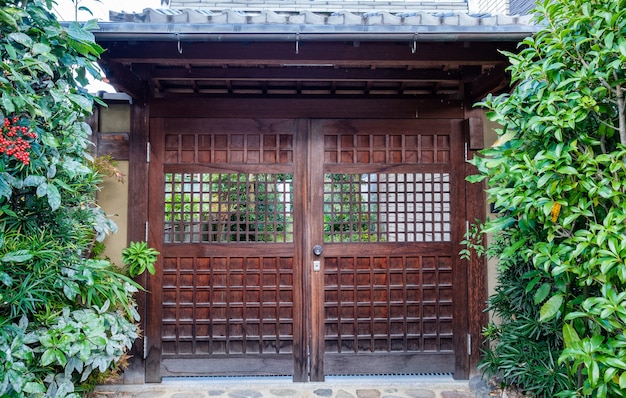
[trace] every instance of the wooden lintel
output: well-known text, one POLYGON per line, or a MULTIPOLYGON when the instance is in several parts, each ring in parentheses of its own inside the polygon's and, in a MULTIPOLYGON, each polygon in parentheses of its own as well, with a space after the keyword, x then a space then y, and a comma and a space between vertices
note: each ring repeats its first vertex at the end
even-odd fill
POLYGON ((306 98, 189 98, 155 99, 151 101, 151 117, 174 117, 178 118, 197 117, 248 117, 252 114, 256 117, 289 118, 370 118, 393 119, 415 119, 436 118, 463 119, 464 113, 461 101, 449 100, 387 99, 368 99, 350 98, 340 99, 327 97, 318 99, 306 98))
POLYGON ((174 79, 178 81, 193 80, 203 81, 235 79, 239 81, 255 81, 259 80, 268 81, 300 80, 313 81, 361 81, 366 80, 414 82, 429 81, 427 82, 458 81, 466 79, 465 73, 459 69, 449 71, 445 71, 440 68, 430 69, 400 69, 396 68, 390 69, 366 69, 360 68, 352 69, 327 67, 310 69, 286 67, 266 68, 242 67, 235 68, 199 67, 188 70, 182 67, 157 68, 150 75, 144 77, 157 80, 164 79, 174 79))

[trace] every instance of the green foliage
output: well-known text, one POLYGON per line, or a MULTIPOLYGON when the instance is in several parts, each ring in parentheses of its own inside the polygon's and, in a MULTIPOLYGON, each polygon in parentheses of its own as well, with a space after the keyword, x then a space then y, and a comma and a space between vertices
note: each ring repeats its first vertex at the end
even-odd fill
POLYGON ((129 267, 129 273, 131 277, 134 277, 145 272, 147 270, 149 273, 154 275, 156 271, 155 264, 160 253, 156 250, 148 247, 146 242, 131 242, 129 246, 122 250, 122 262, 129 267))
POLYGON ((91 112, 95 98, 79 87, 87 84, 87 75, 99 76, 94 62, 103 50, 95 42, 89 30, 96 27, 95 23, 60 25, 49 10, 53 2, 40 0, 20 1, 0 1, 0 156, 0 397, 78 397, 93 384, 91 380, 115 369, 139 332, 134 322, 139 319, 132 296, 140 287, 108 261, 89 259, 95 241, 99 242, 116 227, 95 203, 95 195, 102 177, 94 170, 89 152, 91 130, 85 120, 91 112))
POLYGON ((165 194, 165 222, 173 226, 172 237, 174 241, 187 241, 191 239, 191 223, 202 229, 198 237, 199 241, 232 242, 261 241, 266 242, 293 240, 293 216, 290 210, 290 201, 293 175, 287 174, 210 173, 194 174, 167 173, 165 177, 166 184, 172 191, 165 194), (281 188, 288 189, 284 193, 281 188))
MULTIPOLYGON (((79 12, 83 12, 86 13, 92 17, 93 17, 93 14, 91 10, 87 7, 83 5, 82 4, 86 1, 82 0, 70 0, 73 4, 74 10, 74 20, 78 21, 79 19, 79 12)), ((102 1, 100 0, 93 0, 93 2, 98 3, 102 3, 102 1)))
MULTIPOLYGON (((561 396, 622 396, 626 385, 626 311, 626 239, 626 118, 625 114, 626 56, 626 1, 546 0, 536 8, 541 31, 524 40, 518 54, 507 53, 511 62, 510 70, 515 87, 511 94, 487 98, 481 105, 488 109, 488 116, 500 125, 498 145, 485 151, 473 161, 481 174, 472 181, 488 178, 490 199, 499 211, 497 219, 487 222, 481 230, 495 234, 497 245, 488 252, 506 264, 498 277, 503 289, 509 289, 510 302, 532 294, 526 313, 504 316, 498 334, 490 334, 491 346, 483 366, 487 371, 504 373, 505 381, 517 383, 541 396, 552 396, 554 390, 542 389, 542 377, 525 377, 525 370, 502 367, 504 344, 512 350, 526 350, 527 341, 516 337, 516 327, 535 328, 544 325, 546 334, 540 337, 553 342, 537 358, 558 358, 557 365, 546 364, 546 373, 561 368, 561 396), (520 276, 518 286, 508 273, 520 276)), ((489 302, 496 312, 508 305, 500 290, 489 302)))
POLYGON ((517 228, 509 228, 495 236, 489 248, 488 255, 497 256, 506 251, 499 263, 498 284, 495 289, 495 294, 489 298, 488 308, 501 322, 491 324, 485 330, 485 338, 490 344, 479 367, 485 373, 501 377, 507 384, 521 387, 534 396, 552 397, 571 386, 566 366, 557 362, 563 343, 561 328, 562 324, 555 318, 545 322, 540 320, 540 305, 554 290, 550 280, 550 275, 536 269, 531 262, 521 256, 520 247, 512 251, 510 249, 513 242, 519 243, 523 238, 524 233, 517 228))
POLYGON ((378 232, 377 205, 363 201, 363 184, 367 182, 367 175, 353 174, 326 174, 324 178, 324 214, 323 218, 324 242, 373 242, 385 240, 379 230, 378 232))

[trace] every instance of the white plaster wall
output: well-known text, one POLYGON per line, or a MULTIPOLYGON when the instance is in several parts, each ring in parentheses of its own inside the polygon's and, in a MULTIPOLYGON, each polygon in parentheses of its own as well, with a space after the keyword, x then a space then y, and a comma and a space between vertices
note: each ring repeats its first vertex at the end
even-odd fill
MULTIPOLYGON (((122 266, 121 255, 121 250, 127 246, 128 194, 128 186, 127 182, 122 183, 113 177, 106 177, 97 196, 98 204, 110 217, 117 225, 118 229, 117 233, 109 235, 105 238, 104 243, 106 247, 104 255, 117 265, 122 266)), ((111 103, 108 107, 99 109, 98 128, 99 132, 106 133, 126 133, 130 131, 130 106, 126 103, 111 103)), ((129 162, 126 160, 115 161, 117 169, 125 176, 126 182, 129 170, 129 162)))
MULTIPOLYGON (((98 195, 98 203, 105 212, 117 225, 118 229, 117 233, 109 235, 105 238, 104 243, 107 246, 103 256, 110 258, 113 263, 122 266, 121 255, 121 250, 127 246, 128 195, 128 187, 127 183, 121 183, 112 177, 106 177, 98 195)), ((117 168, 127 177, 130 165, 128 161, 117 161, 117 168)))

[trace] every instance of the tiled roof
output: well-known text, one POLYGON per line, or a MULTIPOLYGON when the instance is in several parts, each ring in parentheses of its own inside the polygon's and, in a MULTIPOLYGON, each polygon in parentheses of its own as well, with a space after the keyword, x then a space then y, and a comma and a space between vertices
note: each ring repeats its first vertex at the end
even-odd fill
MULTIPOLYGON (((122 30, 147 33, 159 31, 163 33, 213 33, 217 32, 234 33, 269 33, 273 32, 330 33, 364 32, 379 33, 439 33, 443 32, 462 33, 508 33, 527 34, 535 30, 530 15, 520 16, 492 15, 471 15, 465 12, 446 12, 404 11, 395 13, 386 11, 360 12, 339 9, 335 12, 315 12, 309 10, 294 12, 268 10, 254 11, 239 11, 231 9, 216 10, 190 9, 146 9, 140 13, 126 13, 110 12, 111 24, 122 30), (126 23, 141 23, 131 27, 126 23)), ((107 31, 112 31, 113 26, 103 28, 107 31)))
POLYGON ((169 8, 178 9, 190 8, 197 9, 220 10, 232 9, 236 10, 259 11, 265 10, 298 11, 328 12, 330 10, 342 10, 354 12, 370 12, 375 10, 394 11, 402 11, 407 10, 433 12, 450 11, 468 12, 468 4, 466 0, 389 0, 383 1, 377 0, 253 0, 172 0, 169 8))
POLYGON ((537 30, 529 16, 471 15, 466 12, 384 11, 361 12, 345 10, 318 12, 312 11, 205 9, 186 8, 182 9, 146 9, 140 13, 110 13, 111 22, 100 23, 95 37, 107 50, 102 57, 110 80, 137 99, 149 92, 156 96, 213 95, 408 95, 429 98, 445 98, 479 100, 488 92, 497 92, 507 87, 506 59, 497 49, 513 51, 517 42, 537 30))

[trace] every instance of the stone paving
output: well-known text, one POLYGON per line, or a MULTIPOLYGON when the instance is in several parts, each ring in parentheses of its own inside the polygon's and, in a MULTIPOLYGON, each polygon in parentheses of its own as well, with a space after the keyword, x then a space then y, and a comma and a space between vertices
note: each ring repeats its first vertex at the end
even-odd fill
POLYGON ((167 379, 159 384, 139 384, 129 385, 115 384, 98 386, 90 398, 486 398, 492 396, 483 381, 474 379, 469 381, 457 381, 448 376, 419 376, 385 377, 381 376, 376 378, 364 377, 346 377, 331 379, 321 383, 293 383, 289 378, 264 378, 202 379, 167 379))

